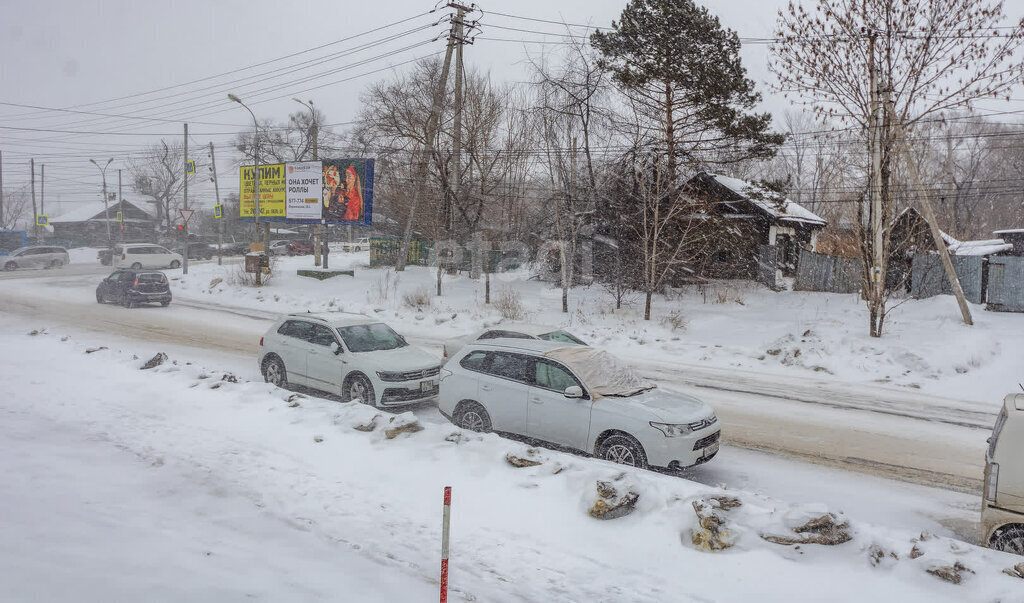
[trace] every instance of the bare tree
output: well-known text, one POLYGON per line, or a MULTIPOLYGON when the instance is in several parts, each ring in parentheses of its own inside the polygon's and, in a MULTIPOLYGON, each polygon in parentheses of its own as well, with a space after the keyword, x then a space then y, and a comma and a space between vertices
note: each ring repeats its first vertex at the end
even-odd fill
MULTIPOLYGON (((139 193, 152 199, 157 209, 157 223, 165 230, 170 229, 174 214, 181 206, 185 173, 185 158, 181 143, 170 143, 162 140, 159 144, 153 145, 146 154, 137 159, 132 160, 129 167, 133 188, 139 193)), ((189 176, 190 184, 195 178, 194 174, 189 176)))
POLYGON ((870 224, 860 221, 864 275, 871 336, 881 336, 886 312, 884 285, 886 265, 875 266, 878 257, 890 257, 890 230, 887 226, 893 218, 896 133, 911 132, 926 117, 967 106, 979 98, 1005 95, 1024 76, 1024 63, 1016 56, 1024 37, 1024 21, 1005 28, 1002 2, 982 0, 813 0, 813 10, 791 2, 778 16, 778 42, 772 46, 771 69, 779 76, 779 90, 815 99, 814 111, 857 129, 866 146, 874 145, 873 185, 863 181, 863 203, 878 199, 879 211, 861 207, 859 214, 864 218, 871 216, 870 224), (877 89, 871 90, 871 82, 877 80, 877 89))
POLYGON ((13 191, 6 191, 0 192, 3 196, 3 212, 0 216, 0 230, 10 230, 15 229, 20 225, 25 226, 26 222, 31 223, 31 197, 27 185, 13 191))

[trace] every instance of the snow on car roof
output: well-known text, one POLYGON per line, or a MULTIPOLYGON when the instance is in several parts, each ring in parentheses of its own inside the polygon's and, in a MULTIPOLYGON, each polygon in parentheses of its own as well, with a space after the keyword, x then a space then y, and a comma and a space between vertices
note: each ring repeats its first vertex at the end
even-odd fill
POLYGON ((519 332, 536 337, 540 335, 562 330, 561 326, 543 325, 521 322, 503 322, 494 325, 484 330, 484 332, 497 330, 519 332))
POLYGON ((335 327, 349 326, 363 324, 370 324, 382 322, 381 320, 362 314, 343 312, 319 312, 315 313, 307 312, 298 312, 289 314, 288 317, 299 318, 308 318, 325 322, 335 327))
POLYGON ((626 395, 655 386, 638 375, 634 369, 606 351, 584 346, 567 346, 551 350, 543 355, 563 363, 573 370, 586 386, 595 399, 611 395, 626 395))

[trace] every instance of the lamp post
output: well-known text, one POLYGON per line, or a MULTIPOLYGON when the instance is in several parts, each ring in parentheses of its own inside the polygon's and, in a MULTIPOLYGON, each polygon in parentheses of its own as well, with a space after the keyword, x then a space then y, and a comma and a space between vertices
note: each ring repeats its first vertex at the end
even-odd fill
MULTIPOLYGON (((253 154, 254 160, 254 213, 256 228, 256 240, 259 241, 260 209, 260 178, 258 148, 258 122, 253 111, 234 94, 230 93, 227 95, 230 100, 239 104, 247 110, 253 118, 254 126, 253 154)), ((269 223, 265 225, 264 234, 264 253, 269 260, 269 223)), ((255 284, 259 287, 262 283, 262 270, 261 268, 256 271, 255 284)))
POLYGON ((89 161, 95 165, 100 170, 102 178, 104 208, 106 229, 106 233, 108 241, 108 248, 111 254, 111 260, 113 263, 113 248, 110 227, 109 213, 106 181, 105 176, 105 172, 108 166, 113 162, 113 158, 110 158, 102 167, 95 160, 91 159, 89 161))
MULTIPOLYGON (((308 103, 293 97, 294 101, 309 109, 311 114, 311 123, 313 150, 313 161, 318 160, 318 125, 312 99, 308 103)), ((321 266, 322 251, 321 232, 319 223, 314 226, 314 266, 321 266)))

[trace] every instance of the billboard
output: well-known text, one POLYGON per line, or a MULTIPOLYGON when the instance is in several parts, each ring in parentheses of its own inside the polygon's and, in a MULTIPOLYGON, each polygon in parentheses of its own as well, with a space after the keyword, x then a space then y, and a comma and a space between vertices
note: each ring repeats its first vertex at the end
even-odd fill
MULTIPOLYGON (((264 165, 260 165, 260 220, 315 224, 349 224, 370 225, 372 221, 374 159, 356 158, 264 165)), ((253 166, 242 166, 240 173, 240 219, 247 221, 254 220, 253 201, 253 166)))
MULTIPOLYGON (((260 219, 286 219, 286 209, 285 205, 286 191, 285 164, 260 165, 260 219)), ((253 166, 241 166, 240 171, 240 218, 254 218, 254 191, 255 187, 253 166)))

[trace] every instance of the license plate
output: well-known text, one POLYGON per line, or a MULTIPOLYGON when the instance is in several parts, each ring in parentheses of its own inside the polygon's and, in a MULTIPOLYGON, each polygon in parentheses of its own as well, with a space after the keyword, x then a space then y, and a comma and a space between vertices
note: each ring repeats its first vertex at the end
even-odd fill
POLYGON ((719 449, 720 443, 716 442, 703 450, 703 454, 702 456, 706 458, 711 456, 717 453, 719 449))
POLYGON ((431 391, 434 387, 434 381, 430 380, 425 381, 421 381, 420 386, 421 392, 426 392, 431 391))

